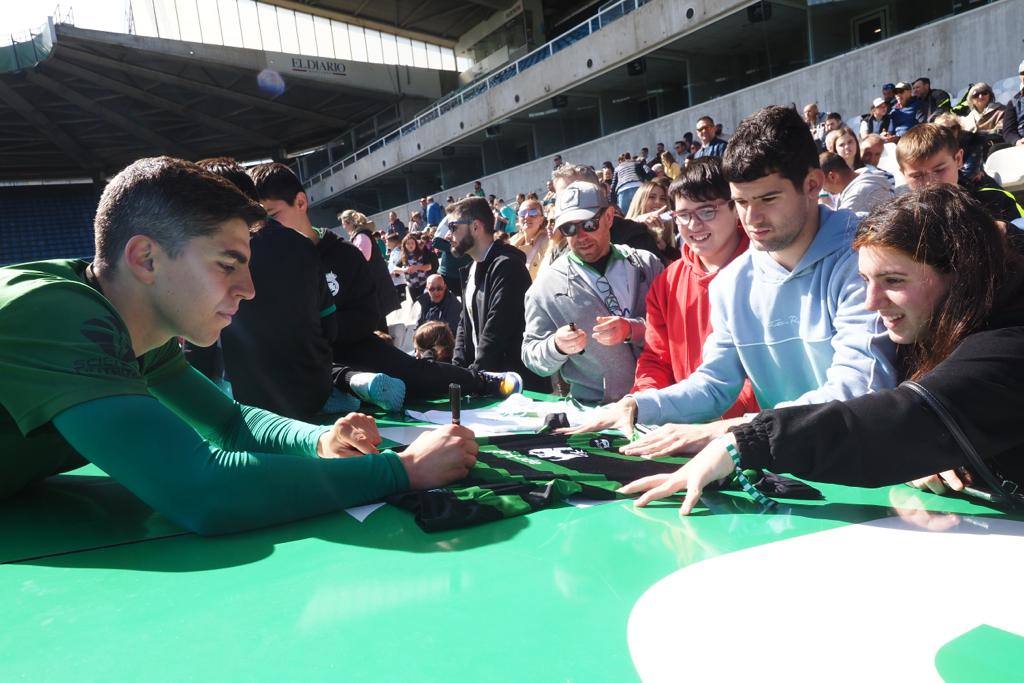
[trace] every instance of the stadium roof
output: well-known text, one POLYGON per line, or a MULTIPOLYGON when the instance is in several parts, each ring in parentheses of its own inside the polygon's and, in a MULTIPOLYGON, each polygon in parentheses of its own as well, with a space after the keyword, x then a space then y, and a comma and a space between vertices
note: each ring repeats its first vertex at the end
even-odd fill
MULTIPOLYGON (((355 24, 361 24, 398 35, 427 40, 449 47, 454 46, 456 40, 472 28, 498 11, 508 10, 517 3, 512 0, 260 0, 283 7, 318 14, 355 24)), ((544 0, 542 4, 546 24, 552 28, 581 12, 592 12, 591 8, 598 0, 544 0)))
POLYGON ((137 158, 164 153, 190 159, 229 154, 241 160, 275 157, 321 144, 402 99, 420 106, 442 94, 438 71, 344 61, 340 75, 333 60, 82 29, 59 23, 51 34, 52 49, 14 71, 0 72, 0 181, 110 175, 137 158))

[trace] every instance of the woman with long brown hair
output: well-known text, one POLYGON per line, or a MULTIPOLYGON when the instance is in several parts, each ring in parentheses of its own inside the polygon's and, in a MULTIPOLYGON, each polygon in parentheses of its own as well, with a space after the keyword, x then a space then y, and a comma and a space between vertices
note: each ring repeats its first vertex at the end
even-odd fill
POLYGON ((401 244, 401 255, 399 259, 399 266, 406 279, 410 300, 414 302, 423 294, 426 280, 432 269, 429 258, 422 244, 413 233, 407 233, 401 244))
POLYGON ((675 473, 637 480, 622 489, 628 493, 647 491, 637 502, 639 506, 687 488, 680 514, 689 514, 706 485, 747 468, 793 473, 813 480, 863 486, 895 484, 922 477, 917 484, 940 493, 947 486, 958 491, 980 479, 995 502, 1022 503, 1024 496, 1012 492, 1024 481, 1024 430, 1020 430, 1020 405, 1024 390, 1024 262, 1014 245, 1021 232, 1010 226, 1011 238, 971 196, 955 186, 940 186, 912 192, 874 210, 861 224, 854 242, 867 291, 866 305, 879 313, 891 339, 901 346, 903 376, 908 380, 895 389, 868 394, 848 401, 768 410, 716 440, 675 473), (970 463, 970 470, 952 470, 970 463))

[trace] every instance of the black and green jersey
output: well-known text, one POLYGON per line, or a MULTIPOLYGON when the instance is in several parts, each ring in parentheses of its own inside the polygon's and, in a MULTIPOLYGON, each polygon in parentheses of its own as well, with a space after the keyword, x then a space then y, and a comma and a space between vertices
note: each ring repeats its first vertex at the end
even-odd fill
MULTIPOLYGON (((575 495, 594 500, 612 500, 625 497, 615 491, 624 484, 642 477, 673 472, 689 459, 682 457, 669 457, 653 460, 619 454, 617 450, 628 442, 625 438, 600 434, 560 435, 517 434, 479 439, 480 447, 477 463, 466 478, 447 487, 423 491, 410 491, 393 495, 387 498, 390 503, 412 512, 418 525, 426 531, 440 531, 466 527, 525 514, 551 506, 575 495)), ((820 492, 798 481, 764 472, 746 471, 746 475, 759 491, 769 496, 810 499, 820 498, 820 492)), ((725 487, 738 488, 733 482, 725 482, 725 487)))
POLYGON ((552 505, 574 495, 597 500, 610 500, 621 497, 615 490, 624 484, 644 476, 675 471, 687 459, 681 458, 646 459, 618 454, 616 450, 627 442, 625 438, 591 434, 566 436, 526 434, 481 438, 477 463, 466 478, 447 487, 423 491, 410 491, 390 496, 387 501, 414 513, 416 521, 425 531, 439 531, 465 527, 529 513, 552 505))

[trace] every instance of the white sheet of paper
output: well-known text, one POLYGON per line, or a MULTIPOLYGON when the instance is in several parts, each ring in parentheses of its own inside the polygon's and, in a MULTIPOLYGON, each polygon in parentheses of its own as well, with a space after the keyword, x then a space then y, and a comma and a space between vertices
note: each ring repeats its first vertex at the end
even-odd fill
POLYGON ((345 512, 361 523, 374 512, 385 505, 387 503, 380 502, 359 506, 357 506, 345 509, 345 512))
POLYGON ((431 430, 435 427, 430 426, 412 425, 397 426, 381 428, 379 430, 380 435, 384 438, 403 445, 408 445, 423 433, 431 430))
MULTIPOLYGON (((513 394, 499 404, 487 408, 479 409, 461 410, 460 423, 472 430, 479 436, 492 436, 511 433, 535 432, 542 426, 548 414, 561 412, 565 413, 571 425, 577 425, 582 423, 587 413, 594 409, 579 406, 568 401, 551 402, 534 400, 519 394, 513 394)), ((427 412, 407 411, 407 415, 415 419, 436 424, 449 424, 451 420, 451 412, 446 410, 432 410, 427 412)))

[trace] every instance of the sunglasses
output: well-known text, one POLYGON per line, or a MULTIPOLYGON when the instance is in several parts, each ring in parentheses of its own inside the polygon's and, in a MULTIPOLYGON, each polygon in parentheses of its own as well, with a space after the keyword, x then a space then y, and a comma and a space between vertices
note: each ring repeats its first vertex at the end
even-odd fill
POLYGON ((558 228, 565 237, 572 237, 576 235, 581 228, 585 232, 591 233, 598 230, 600 222, 601 214, 597 214, 593 218, 583 221, 571 222, 563 224, 558 228))
POLYGON ((518 213, 519 218, 535 217, 540 215, 540 210, 533 208, 535 209, 528 209, 520 210, 518 213))
POLYGON ((991 96, 992 93, 991 93, 987 91, 982 91, 975 93, 970 97, 975 98, 980 98, 986 96, 991 96))
POLYGON ((444 291, 444 287, 428 287, 427 290, 432 292, 437 291, 444 291))

